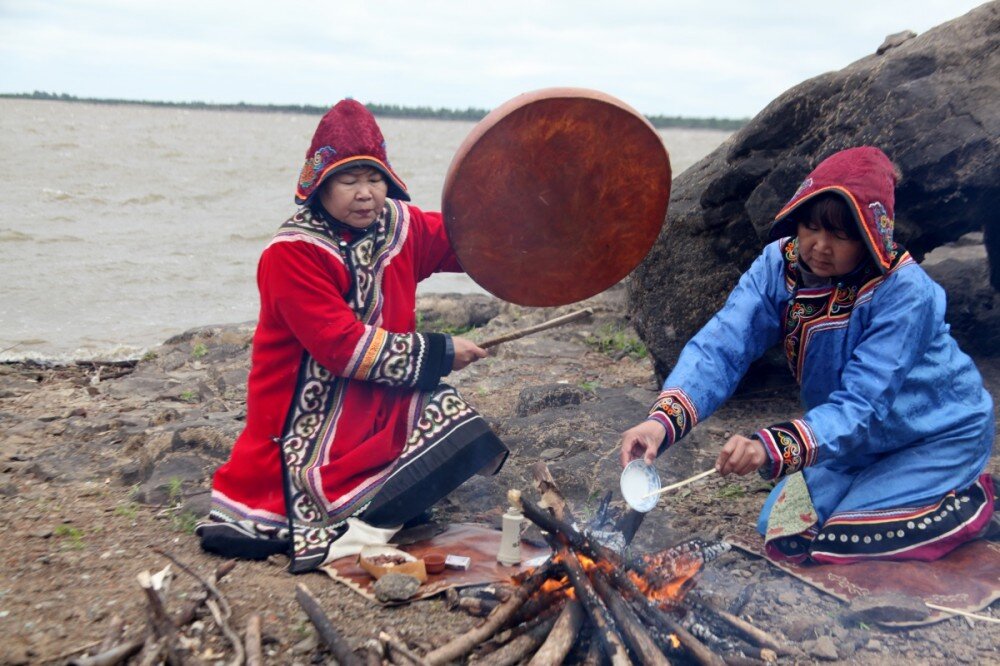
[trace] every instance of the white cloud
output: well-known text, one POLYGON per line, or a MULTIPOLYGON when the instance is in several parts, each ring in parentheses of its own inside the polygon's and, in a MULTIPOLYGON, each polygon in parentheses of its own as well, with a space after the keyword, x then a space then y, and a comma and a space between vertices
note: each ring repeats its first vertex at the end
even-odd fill
POLYGON ((803 80, 843 66, 875 50, 886 34, 909 28, 919 32, 971 9, 976 2, 919 0, 847 1, 835 5, 784 1, 751 3, 722 0, 699 2, 622 1, 617 3, 559 0, 541 3, 513 0, 501 3, 384 0, 376 3, 175 0, 169 3, 137 0, 24 0, 0 3, 0 92, 43 90, 89 96, 230 102, 327 104, 348 94, 362 100, 413 105, 492 107, 521 92, 545 86, 568 85, 600 89, 616 95, 647 114, 750 116, 786 89, 803 80))

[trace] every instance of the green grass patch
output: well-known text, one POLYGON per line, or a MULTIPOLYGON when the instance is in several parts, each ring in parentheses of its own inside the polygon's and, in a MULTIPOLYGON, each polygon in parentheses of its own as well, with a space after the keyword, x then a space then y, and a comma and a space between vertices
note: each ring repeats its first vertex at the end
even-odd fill
POLYGON ((190 511, 182 511, 172 516, 171 521, 174 530, 180 532, 187 534, 193 534, 198 523, 199 517, 190 511))
POLYGON ((586 339, 587 344, 601 352, 614 358, 622 358, 626 356, 638 360, 645 358, 648 353, 646 347, 631 330, 626 330, 622 326, 613 324, 606 324, 597 329, 592 336, 586 339))
POLYGON ((721 488, 716 492, 716 496, 722 499, 736 499, 744 497, 746 495, 746 491, 740 484, 727 484, 721 488))
POLYGON ((62 547, 76 549, 81 549, 84 547, 83 538, 83 530, 66 524, 62 524, 55 527, 52 535, 65 540, 62 547))
POLYGON ((116 506, 113 511, 114 515, 126 518, 131 520, 136 518, 138 514, 138 505, 133 502, 116 506))
POLYGON ((193 358, 199 359, 205 357, 208 353, 208 349, 206 345, 202 343, 198 343, 194 345, 191 354, 193 358))

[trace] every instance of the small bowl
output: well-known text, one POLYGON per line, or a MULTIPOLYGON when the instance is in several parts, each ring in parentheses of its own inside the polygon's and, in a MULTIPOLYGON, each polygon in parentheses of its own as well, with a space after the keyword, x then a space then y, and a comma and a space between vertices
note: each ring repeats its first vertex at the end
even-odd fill
POLYGON ((445 556, 437 553, 431 553, 424 556, 423 559, 426 571, 429 574, 441 574, 445 569, 445 556))
POLYGON ((660 488, 660 478, 655 468, 647 464, 640 458, 629 463, 623 470, 620 481, 620 486, 623 498, 632 509, 644 513, 648 512, 656 506, 659 497, 655 495, 646 496, 660 488))

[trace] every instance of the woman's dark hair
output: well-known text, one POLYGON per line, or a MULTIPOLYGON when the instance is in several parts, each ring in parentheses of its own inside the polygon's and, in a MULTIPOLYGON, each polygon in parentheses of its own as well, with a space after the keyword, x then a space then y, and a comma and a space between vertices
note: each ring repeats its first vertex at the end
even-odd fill
POLYGON ((831 193, 824 193, 807 202, 793 215, 796 223, 803 222, 814 228, 822 227, 830 232, 841 233, 851 240, 860 241, 862 237, 858 224, 846 202, 841 196, 831 193))

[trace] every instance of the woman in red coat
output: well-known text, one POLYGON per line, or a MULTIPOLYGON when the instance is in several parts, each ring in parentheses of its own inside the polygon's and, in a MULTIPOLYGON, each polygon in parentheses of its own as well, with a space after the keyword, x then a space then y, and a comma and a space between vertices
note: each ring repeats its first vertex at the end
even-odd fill
POLYGON ((485 356, 486 352, 467 339, 442 334, 415 332, 416 283, 437 271, 461 271, 438 213, 426 213, 410 205, 405 185, 388 164, 383 137, 370 111, 354 100, 343 100, 320 121, 302 169, 295 198, 301 208, 282 225, 260 258, 257 277, 261 304, 248 383, 247 421, 229 460, 214 474, 211 517, 196 530, 206 550, 231 557, 262 558, 277 552, 290 552, 292 572, 309 571, 326 562, 331 544, 344 533, 347 517, 357 517, 375 527, 397 526, 418 515, 478 471, 496 472, 508 451, 483 420, 442 377, 485 356))

